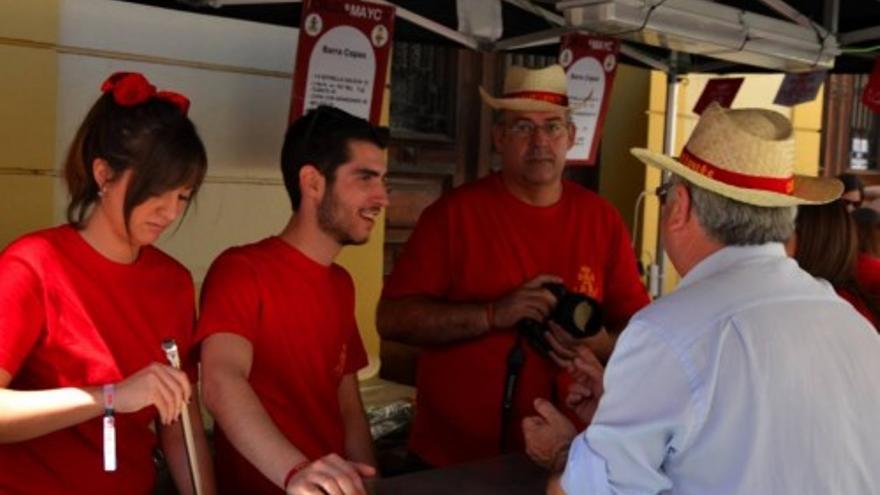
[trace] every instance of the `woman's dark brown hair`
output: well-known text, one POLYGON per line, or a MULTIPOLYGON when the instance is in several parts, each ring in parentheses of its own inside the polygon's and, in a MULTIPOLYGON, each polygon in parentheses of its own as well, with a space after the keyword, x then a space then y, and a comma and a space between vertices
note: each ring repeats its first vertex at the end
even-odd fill
POLYGON ((68 152, 64 172, 71 199, 67 209, 67 220, 76 227, 81 228, 91 206, 98 200, 99 186, 94 178, 93 165, 96 159, 104 159, 113 171, 113 181, 129 168, 132 172, 123 207, 123 216, 127 225, 132 210, 150 197, 181 187, 192 187, 194 197, 205 175, 207 166, 206 152, 193 124, 177 105, 169 101, 155 97, 134 106, 122 106, 115 102, 111 91, 102 95, 93 106, 82 123, 68 152))
POLYGON ((825 279, 837 289, 844 289, 863 301, 875 317, 880 316, 880 305, 872 295, 866 293, 858 284, 856 276, 858 249, 858 241, 855 223, 843 202, 838 200, 824 205, 803 205, 798 208, 796 223, 796 248, 794 257, 802 268, 813 276, 825 279))

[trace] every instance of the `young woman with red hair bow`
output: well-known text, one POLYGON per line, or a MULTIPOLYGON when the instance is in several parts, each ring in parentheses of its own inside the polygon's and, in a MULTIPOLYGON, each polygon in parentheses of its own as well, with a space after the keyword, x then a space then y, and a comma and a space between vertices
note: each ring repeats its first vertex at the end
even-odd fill
POLYGON ((194 318, 194 291, 191 276, 183 266, 153 246, 160 234, 183 214, 203 180, 207 165, 205 149, 187 113, 189 101, 181 94, 159 91, 139 73, 116 73, 102 85, 103 93, 80 125, 63 168, 70 196, 66 224, 22 236, 0 253, 0 468, 0 493, 150 494, 156 484, 155 450, 163 452, 179 492, 186 494, 194 491, 179 416, 186 406, 191 410, 202 492, 214 492, 210 462, 195 398, 195 363, 185 363, 183 372, 165 364, 162 340, 175 338, 184 358, 188 357, 194 318))

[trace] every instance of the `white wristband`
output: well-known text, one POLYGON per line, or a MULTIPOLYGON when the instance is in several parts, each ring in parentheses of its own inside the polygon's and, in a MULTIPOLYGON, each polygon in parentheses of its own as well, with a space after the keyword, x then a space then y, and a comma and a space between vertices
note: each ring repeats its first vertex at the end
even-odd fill
POLYGON ((115 388, 113 384, 107 384, 103 386, 103 403, 104 407, 103 422, 103 448, 104 470, 108 472, 115 471, 117 467, 116 450, 116 439, 114 409, 114 398, 115 388))

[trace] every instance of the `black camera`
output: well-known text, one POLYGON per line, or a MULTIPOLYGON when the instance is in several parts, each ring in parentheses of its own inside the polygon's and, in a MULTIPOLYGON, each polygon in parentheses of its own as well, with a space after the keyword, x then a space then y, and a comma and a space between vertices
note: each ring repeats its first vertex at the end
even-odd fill
MULTIPOLYGON (((564 285, 556 283, 548 283, 541 286, 556 296, 557 304, 547 319, 556 323, 575 339, 581 339, 593 336, 600 331, 602 324, 601 308, 597 300, 582 294, 568 291, 564 285)), ((537 350, 544 355, 548 355, 552 349, 544 334, 548 329, 546 322, 540 322, 533 319, 526 318, 517 322, 517 329, 530 343, 537 350)))

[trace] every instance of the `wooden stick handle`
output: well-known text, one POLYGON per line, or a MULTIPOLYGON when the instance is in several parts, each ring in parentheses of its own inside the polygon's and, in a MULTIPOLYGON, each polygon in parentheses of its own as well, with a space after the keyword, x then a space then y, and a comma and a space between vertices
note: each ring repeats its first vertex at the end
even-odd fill
MULTIPOLYGON (((181 420, 183 428, 185 448, 187 455, 191 478, 195 495, 202 495, 202 481, 198 473, 200 473, 192 425, 189 408, 186 406, 182 409, 181 420)), ((162 347, 171 366, 179 370, 181 369, 181 362, 176 342, 172 339, 167 339, 162 342, 162 347)))

